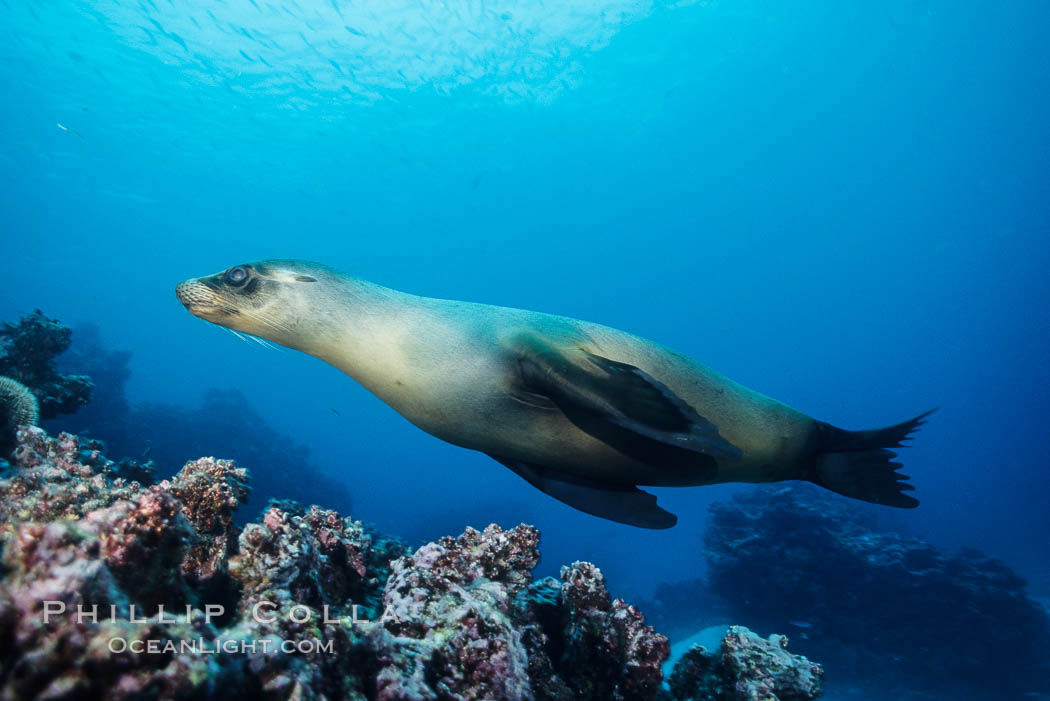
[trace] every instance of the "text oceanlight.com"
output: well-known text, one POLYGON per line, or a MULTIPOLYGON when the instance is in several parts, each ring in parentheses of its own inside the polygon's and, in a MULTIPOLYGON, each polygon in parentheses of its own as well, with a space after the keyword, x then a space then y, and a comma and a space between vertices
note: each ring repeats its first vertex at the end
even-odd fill
POLYGON ((334 653, 334 640, 321 641, 314 639, 292 640, 279 640, 267 638, 249 640, 236 639, 209 640, 202 638, 191 640, 128 639, 120 637, 110 638, 108 646, 110 651, 115 654, 130 652, 134 654, 216 654, 220 653, 235 654, 266 654, 276 651, 292 654, 334 653))

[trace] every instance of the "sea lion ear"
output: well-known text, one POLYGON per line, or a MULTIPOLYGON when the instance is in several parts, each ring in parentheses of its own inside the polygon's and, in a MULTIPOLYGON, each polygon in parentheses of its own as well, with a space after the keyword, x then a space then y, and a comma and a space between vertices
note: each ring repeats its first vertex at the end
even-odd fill
POLYGON ((630 457, 652 464, 675 463, 692 468, 698 476, 712 478, 717 472, 716 459, 734 460, 740 458, 742 452, 720 435, 717 426, 702 416, 669 388, 638 367, 598 355, 581 348, 557 348, 538 335, 530 334, 515 339, 512 350, 518 357, 519 382, 524 390, 550 399, 576 426, 630 457))

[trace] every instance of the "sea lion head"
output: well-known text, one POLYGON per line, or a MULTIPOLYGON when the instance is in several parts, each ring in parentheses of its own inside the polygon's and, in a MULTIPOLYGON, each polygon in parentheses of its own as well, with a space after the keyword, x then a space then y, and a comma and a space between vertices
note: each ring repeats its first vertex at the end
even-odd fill
POLYGON ((311 352, 312 331, 325 298, 334 294, 344 279, 338 272, 319 264, 293 260, 268 260, 240 264, 209 276, 194 278, 178 283, 175 290, 178 300, 195 316, 232 330, 268 339, 285 346, 311 352))

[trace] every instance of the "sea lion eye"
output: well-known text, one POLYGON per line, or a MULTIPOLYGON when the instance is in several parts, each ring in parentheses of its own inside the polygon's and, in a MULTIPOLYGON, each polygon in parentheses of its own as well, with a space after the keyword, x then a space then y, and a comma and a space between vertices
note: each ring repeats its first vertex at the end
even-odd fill
POLYGON ((227 271, 225 275, 225 281, 232 286, 239 286, 244 284, 247 280, 249 276, 247 268, 243 266, 236 266, 227 271))

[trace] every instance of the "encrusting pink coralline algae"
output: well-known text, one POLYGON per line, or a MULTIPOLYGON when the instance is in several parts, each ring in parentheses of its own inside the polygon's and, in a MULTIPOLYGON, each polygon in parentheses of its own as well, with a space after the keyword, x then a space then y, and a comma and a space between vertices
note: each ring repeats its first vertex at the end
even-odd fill
MULTIPOLYGON (((777 698, 777 684, 744 683, 751 678, 769 679, 756 652, 748 669, 733 666, 743 642, 709 659, 707 676, 686 673, 699 665, 699 650, 686 656, 673 692, 662 686, 661 665, 669 654, 667 639, 647 625, 638 609, 609 595, 601 571, 587 561, 563 567, 560 578, 531 581, 539 558, 539 532, 525 523, 507 531, 496 525, 431 542, 410 553, 403 544, 331 510, 273 501, 259 520, 238 528, 232 515, 248 495, 248 473, 231 462, 206 457, 189 462, 171 479, 149 486, 121 475, 149 475, 138 466, 113 463, 102 456, 99 445, 64 433, 53 439, 37 427, 19 429, 13 467, 0 480, 0 538, 3 544, 3 576, 0 582, 0 698, 105 699, 184 698, 338 699, 388 701, 492 699, 497 700, 635 700, 687 698, 777 698), (719 696, 705 696, 707 687, 730 690, 719 696)), ((813 675, 805 698, 816 697, 820 668, 780 650, 775 664, 800 667, 813 675)))

